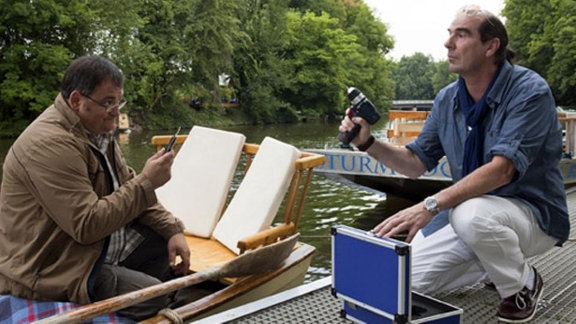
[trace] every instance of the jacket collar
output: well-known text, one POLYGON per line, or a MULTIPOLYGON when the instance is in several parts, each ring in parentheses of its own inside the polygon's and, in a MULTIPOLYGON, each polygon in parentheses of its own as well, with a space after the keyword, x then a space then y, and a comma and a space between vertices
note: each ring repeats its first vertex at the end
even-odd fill
POLYGON ((63 118, 62 122, 64 127, 70 131, 76 133, 81 134, 85 134, 85 129, 82 124, 79 117, 77 115, 72 109, 67 101, 63 96, 62 93, 59 93, 54 102, 54 106, 55 108, 63 118))

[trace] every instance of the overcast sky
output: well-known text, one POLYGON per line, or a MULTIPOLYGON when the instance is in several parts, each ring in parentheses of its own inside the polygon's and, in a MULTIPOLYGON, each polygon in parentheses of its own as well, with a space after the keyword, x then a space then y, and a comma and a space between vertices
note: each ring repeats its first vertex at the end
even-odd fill
POLYGON ((446 50, 443 45, 447 37, 447 29, 452 21, 457 10, 467 4, 478 4, 483 9, 490 11, 499 16, 504 6, 504 0, 471 0, 472 2, 457 0, 364 0, 367 5, 374 10, 376 16, 388 26, 388 34, 394 38, 395 42, 394 48, 389 55, 397 61, 403 56, 409 56, 417 52, 432 56, 436 60, 446 60, 446 50))

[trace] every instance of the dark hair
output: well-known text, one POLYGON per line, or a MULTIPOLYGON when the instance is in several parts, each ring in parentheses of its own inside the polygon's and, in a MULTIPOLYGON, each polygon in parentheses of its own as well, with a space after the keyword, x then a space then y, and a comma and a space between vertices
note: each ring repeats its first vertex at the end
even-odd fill
POLYGON ((505 27, 499 18, 491 13, 484 11, 484 19, 479 26, 479 30, 480 38, 483 43, 489 40, 496 38, 500 39, 500 48, 496 51, 495 56, 496 63, 499 64, 506 60, 511 61, 515 56, 515 52, 508 47, 509 40, 506 28, 505 27))
POLYGON ((75 89, 84 95, 90 95, 103 81, 112 81, 117 87, 123 87, 123 83, 124 79, 123 74, 119 68, 112 62, 100 56, 83 56, 73 61, 66 70, 61 85, 61 92, 64 98, 68 98, 75 89))

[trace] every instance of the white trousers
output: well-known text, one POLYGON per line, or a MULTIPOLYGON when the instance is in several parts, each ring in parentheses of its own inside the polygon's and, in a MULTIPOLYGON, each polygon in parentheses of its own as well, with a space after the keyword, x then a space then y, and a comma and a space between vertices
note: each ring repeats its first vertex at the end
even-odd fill
POLYGON ((514 294, 524 288, 530 269, 527 258, 546 252, 556 244, 557 240, 544 233, 539 227, 529 207, 515 199, 486 195, 466 201, 454 208, 450 214, 450 224, 424 238, 420 230, 412 242, 412 289, 427 294, 432 294, 474 284, 489 279, 494 283, 501 297, 505 298, 514 294))

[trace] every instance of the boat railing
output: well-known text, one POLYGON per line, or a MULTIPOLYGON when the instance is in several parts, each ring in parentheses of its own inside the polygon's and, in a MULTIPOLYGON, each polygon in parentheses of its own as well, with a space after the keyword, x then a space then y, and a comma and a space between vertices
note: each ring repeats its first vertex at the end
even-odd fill
MULTIPOLYGON (((387 131, 387 137, 389 142, 398 145, 404 145, 416 139, 423 127, 426 119, 431 111, 414 111, 390 110, 388 114, 389 125, 387 131)), ((564 134, 564 146, 563 150, 566 156, 573 157, 576 152, 576 113, 558 112, 559 121, 562 125, 564 134)))
POLYGON ((390 143, 398 145, 404 145, 413 140, 419 135, 424 125, 426 119, 430 113, 430 111, 415 111, 391 110, 388 113, 389 126, 387 130, 387 137, 390 143))

